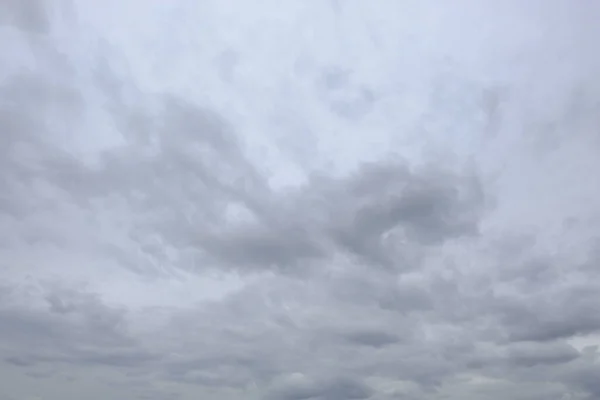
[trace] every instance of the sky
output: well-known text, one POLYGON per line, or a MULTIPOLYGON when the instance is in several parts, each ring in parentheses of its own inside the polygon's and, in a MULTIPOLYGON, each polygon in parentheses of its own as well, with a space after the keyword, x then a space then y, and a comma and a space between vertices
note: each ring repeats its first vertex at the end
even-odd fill
POLYGON ((370 0, 166 0, 0 0, 0 399, 5 400, 123 399, 166 400, 214 399, 219 400, 596 400, 600 399, 600 182, 600 84, 597 73, 600 69, 600 3, 592 0, 370 0))

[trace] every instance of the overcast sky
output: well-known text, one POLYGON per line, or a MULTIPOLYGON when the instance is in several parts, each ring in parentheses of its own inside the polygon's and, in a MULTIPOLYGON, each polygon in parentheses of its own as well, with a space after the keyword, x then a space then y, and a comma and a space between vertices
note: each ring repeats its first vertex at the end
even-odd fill
POLYGON ((163 400, 465 400, 600 400, 600 79, 600 3, 593 0, 177 0, 0 0, 0 400, 128 399, 163 400))

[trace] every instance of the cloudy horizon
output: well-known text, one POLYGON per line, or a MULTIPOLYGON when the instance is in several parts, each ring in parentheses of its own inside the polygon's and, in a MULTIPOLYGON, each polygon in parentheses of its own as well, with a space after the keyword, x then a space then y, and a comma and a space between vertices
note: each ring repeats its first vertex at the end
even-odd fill
POLYGON ((588 0, 455 0, 441 4, 432 0, 378 0, 148 1, 0 0, 0 400, 118 399, 415 400, 600 400, 600 182, 595 171, 600 171, 600 52, 594 38, 600 38, 600 5, 588 0))

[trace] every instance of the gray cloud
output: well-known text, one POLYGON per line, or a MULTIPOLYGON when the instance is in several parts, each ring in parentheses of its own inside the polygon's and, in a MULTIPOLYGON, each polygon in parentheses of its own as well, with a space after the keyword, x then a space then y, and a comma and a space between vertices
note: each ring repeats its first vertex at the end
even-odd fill
POLYGON ((124 311, 106 306, 97 297, 89 293, 50 287, 46 289, 49 293, 43 297, 46 304, 36 309, 29 309, 19 305, 22 300, 17 297, 8 299, 7 304, 0 311, 0 336, 3 346, 9 355, 4 360, 14 365, 25 367, 40 363, 62 363, 104 365, 115 367, 133 367, 156 360, 157 356, 142 348, 127 332, 124 311))
MULTIPOLYGON (((487 211, 483 187, 476 177, 436 168, 410 168, 406 163, 384 162, 362 166, 346 179, 315 175, 307 184, 285 194, 273 192, 244 156, 236 138, 217 117, 175 99, 157 98, 161 115, 142 114, 142 119, 155 118, 146 139, 135 138, 123 147, 104 153, 99 164, 89 167, 62 149, 44 143, 33 128, 25 128, 6 144, 18 148, 18 138, 30 138, 26 149, 39 164, 22 163, 23 158, 6 159, 5 183, 29 177, 43 180, 44 186, 11 186, 5 215, 21 218, 43 209, 59 210, 61 201, 85 215, 96 212, 106 216, 105 206, 119 207, 133 217, 116 236, 139 248, 146 258, 132 255, 121 242, 86 232, 94 244, 91 250, 115 260, 136 273, 155 278, 159 270, 151 268, 145 260, 158 264, 169 259, 167 249, 192 256, 194 261, 171 261, 172 268, 198 272, 208 269, 236 270, 243 274, 275 271, 273 280, 251 286, 230 299, 184 313, 155 334, 134 335, 127 331, 127 313, 107 307, 89 293, 48 287, 43 311, 8 307, 0 314, 2 341, 7 347, 5 363, 21 369, 43 364, 98 366, 139 371, 143 376, 157 373, 163 381, 209 388, 245 390, 253 384, 266 390, 272 398, 307 399, 369 398, 377 395, 377 390, 355 378, 324 378, 334 372, 349 376, 411 381, 419 388, 415 398, 430 398, 458 373, 481 373, 529 384, 556 367, 559 381, 592 395, 595 389, 588 377, 593 364, 573 364, 580 354, 569 345, 551 345, 552 341, 597 332, 593 308, 596 290, 594 282, 575 281, 565 287, 554 261, 528 256, 528 247, 509 252, 515 256, 497 256, 501 281, 518 292, 510 294, 494 294, 494 281, 477 286, 477 275, 466 275, 448 259, 437 266, 430 256, 447 245, 480 241, 479 227, 487 211), (233 200, 248 210, 248 222, 227 223, 225 206, 233 200), (304 380, 278 384, 288 371, 301 371, 304 380), (478 343, 482 340, 496 341, 490 350, 478 343), (203 153, 224 167, 214 168, 203 153), (510 368, 530 371, 517 377, 510 368), (164 141, 152 151, 152 140, 164 141)), ((30 227, 19 235, 31 244, 42 243, 64 246, 81 236, 74 221, 62 226, 29 218, 30 227)), ((11 90, 27 94, 43 81, 22 76, 11 90)), ((37 108, 62 95, 53 91, 37 108)), ((493 248, 506 255, 505 241, 493 248)), ((549 392, 540 384, 539 397, 549 392)))
POLYGON ((562 343, 558 344, 545 345, 537 343, 516 344, 509 348, 509 359, 511 364, 522 367, 533 367, 540 364, 554 364, 567 363, 579 357, 579 352, 571 346, 562 343))
POLYGON ((362 399, 369 398, 373 391, 366 385, 355 379, 343 378, 312 380, 304 378, 297 378, 282 382, 279 387, 274 388, 270 396, 271 398, 293 400, 316 399, 328 400, 347 399, 362 399))
MULTIPOLYGON (((111 394, 142 399, 255 398, 298 400, 387 399, 593 399, 600 398, 598 337, 600 333, 597 229, 596 182, 582 173, 597 167, 592 128, 595 92, 575 93, 553 123, 574 135, 553 134, 554 145, 540 152, 540 143, 521 132, 543 123, 546 113, 529 108, 530 116, 516 111, 525 103, 538 104, 534 95, 520 94, 521 79, 489 89, 455 71, 414 78, 429 82, 419 125, 389 114, 389 108, 411 112, 407 103, 388 103, 395 88, 402 87, 414 106, 421 100, 410 91, 411 78, 388 85, 370 83, 359 62, 355 71, 337 61, 292 61, 300 80, 308 80, 312 104, 328 104, 332 130, 347 133, 347 139, 326 137, 331 128, 307 107, 273 119, 291 124, 294 132, 317 130, 305 136, 303 181, 282 190, 271 179, 289 164, 272 165, 254 147, 253 120, 236 121, 236 114, 172 89, 145 89, 141 71, 129 74, 114 67, 123 52, 97 45, 83 23, 77 25, 87 47, 85 61, 75 40, 63 40, 45 2, 0 1, 0 35, 25 35, 22 51, 36 55, 31 66, 0 67, 0 304, 0 377, 0 398, 15 398, 42 393, 52 400, 69 388, 101 399, 111 394), (397 126, 426 136, 425 156, 418 163, 409 151, 398 157, 362 156, 376 130, 398 131, 397 126), (309 148, 326 160, 337 155, 321 150, 330 139, 342 155, 351 140, 361 142, 344 172, 310 166, 309 148), (447 162, 435 150, 436 145, 455 153, 460 162, 447 162), (380 118, 389 122, 389 127, 376 125, 380 118)), ((243 84, 251 55, 232 43, 207 57, 223 85, 243 84)), ((487 4, 471 11, 502 19, 508 11, 487 4)), ((337 19, 352 11, 367 21, 373 16, 350 5, 336 8, 337 19)), ((467 37, 464 45, 483 59, 488 55, 467 37)), ((303 88, 280 89, 299 98, 303 88)), ((385 67, 395 71, 402 63, 388 60, 385 67)), ((499 41, 498 52, 514 45, 499 41)), ((559 28, 581 38, 575 28, 559 28)), ((248 102, 249 114, 262 112, 248 102)), ((140 28, 150 18, 139 14, 140 28)), ((288 35, 282 25, 277 35, 288 35)))
MULTIPOLYGON (((346 180, 337 181, 324 177, 316 177, 294 193, 281 196, 272 193, 243 155, 224 123, 209 113, 168 97, 158 101, 164 113, 153 127, 154 132, 145 132, 148 141, 157 140, 155 145, 133 142, 124 148, 106 153, 99 168, 89 168, 61 149, 47 149, 37 140, 27 146, 35 158, 44 150, 36 171, 20 172, 44 177, 49 186, 71 200, 89 207, 90 202, 110 196, 122 198, 121 204, 139 215, 153 214, 153 218, 134 222, 132 236, 148 256, 158 258, 164 255, 139 232, 151 230, 151 235, 181 250, 186 250, 210 262, 224 263, 231 267, 290 268, 304 261, 328 259, 335 251, 346 252, 366 262, 396 269, 410 268, 411 259, 402 259, 415 251, 392 243, 401 240, 411 243, 436 244, 451 238, 475 234, 484 204, 481 186, 475 177, 465 177, 431 168, 412 170, 402 163, 384 163, 362 167, 346 180), (241 225, 224 223, 225 206, 235 201, 247 209, 255 221, 241 225), (193 187, 188 184, 190 179, 196 183, 193 187)), ((61 102, 62 94, 52 92, 45 98, 35 95, 28 78, 23 77, 23 84, 11 83, 26 96, 33 96, 44 104, 61 102)), ((24 134, 33 135, 36 129, 24 128, 24 134)), ((23 146, 12 141, 6 148, 23 146)), ((15 97, 9 89, 5 96, 15 97)))
POLYGON ((27 32, 36 33, 45 33, 49 30, 50 22, 46 13, 45 0, 34 0, 26 2, 22 2, 15 0, 2 0, 0 3, 0 26, 5 24, 14 26, 27 32))
POLYGON ((393 344, 399 341, 399 339, 396 335, 384 332, 374 331, 360 331, 346 334, 346 338, 351 342, 363 345, 375 347, 384 347, 388 345, 393 344))

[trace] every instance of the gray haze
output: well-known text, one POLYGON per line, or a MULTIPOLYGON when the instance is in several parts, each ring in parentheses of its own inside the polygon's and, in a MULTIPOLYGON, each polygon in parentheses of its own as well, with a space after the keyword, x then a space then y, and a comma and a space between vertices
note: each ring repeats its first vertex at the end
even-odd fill
POLYGON ((429 0, 263 0, 105 0, 0 0, 0 400, 126 399, 169 400, 213 399, 318 400, 596 400, 600 399, 600 151, 600 3, 589 0, 455 0, 444 2, 429 0))

